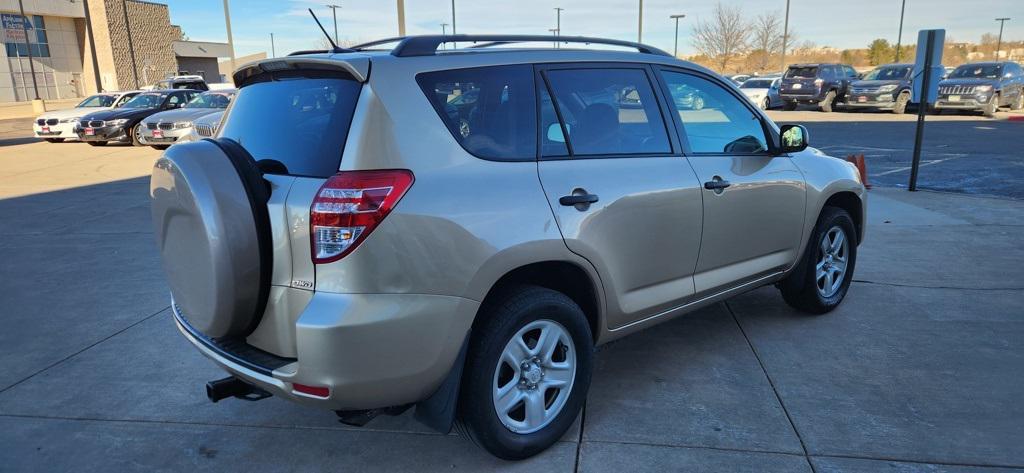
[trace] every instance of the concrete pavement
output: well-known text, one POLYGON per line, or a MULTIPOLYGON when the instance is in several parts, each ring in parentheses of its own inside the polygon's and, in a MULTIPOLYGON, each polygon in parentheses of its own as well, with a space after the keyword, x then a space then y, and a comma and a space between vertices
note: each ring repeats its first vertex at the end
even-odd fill
POLYGON ((331 413, 304 408, 273 398, 255 403, 230 400, 211 405, 203 395, 202 383, 223 375, 179 336, 168 315, 166 289, 153 245, 147 198, 148 171, 158 152, 141 148, 35 143, 0 148, 0 314, 0 463, 5 471, 286 471, 345 469, 361 471, 428 471, 449 470, 834 472, 915 471, 1024 471, 1024 272, 1024 252, 1018 242, 1024 226, 1024 202, 937 193, 876 189, 869 193, 869 227, 848 299, 833 313, 816 318, 793 312, 769 286, 602 347, 588 402, 578 426, 550 450, 524 463, 497 461, 456 435, 442 436, 420 426, 408 415, 379 418, 362 430, 340 425, 331 413))

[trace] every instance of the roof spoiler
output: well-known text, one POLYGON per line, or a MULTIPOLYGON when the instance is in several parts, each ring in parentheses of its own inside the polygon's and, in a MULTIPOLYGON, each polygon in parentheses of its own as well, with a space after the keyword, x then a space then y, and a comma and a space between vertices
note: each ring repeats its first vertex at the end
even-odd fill
POLYGON ((245 64, 233 73, 232 78, 236 87, 240 87, 251 78, 266 73, 287 70, 309 69, 320 70, 331 70, 340 71, 352 76, 356 81, 363 82, 367 80, 369 72, 369 58, 364 56, 348 57, 343 59, 335 58, 306 57, 300 56, 290 56, 279 58, 265 59, 245 64))

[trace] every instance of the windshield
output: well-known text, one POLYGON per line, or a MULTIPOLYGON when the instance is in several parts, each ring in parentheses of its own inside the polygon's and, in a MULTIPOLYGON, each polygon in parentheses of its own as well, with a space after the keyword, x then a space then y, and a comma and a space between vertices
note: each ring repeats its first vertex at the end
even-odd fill
POLYGON ((156 108, 160 106, 166 96, 163 94, 141 94, 136 96, 122 106, 124 108, 134 108, 141 109, 156 108))
POLYGON ((949 78, 982 78, 995 79, 1000 77, 1001 75, 1002 66, 998 64, 978 64, 976 65, 963 65, 956 68, 949 76, 949 78))
POLYGON ((87 98, 75 106, 77 107, 111 107, 117 97, 110 95, 95 95, 87 98))
POLYGON ((343 147, 361 88, 360 82, 334 75, 325 76, 317 71, 281 71, 262 81, 246 85, 240 89, 223 124, 221 136, 236 140, 257 160, 275 160, 284 165, 288 174, 305 176, 326 177, 338 173, 343 147), (303 73, 316 77, 302 77, 303 73))
POLYGON ((816 78, 817 74, 817 66, 807 66, 805 67, 790 67, 786 73, 786 78, 816 78))
POLYGON ((765 89, 770 88, 773 81, 773 79, 749 79, 743 83, 740 87, 742 89, 765 89))
POLYGON ((874 69, 863 77, 863 80, 901 80, 909 77, 911 70, 911 66, 887 66, 874 69))
POLYGON ((197 96, 191 101, 185 105, 185 108, 226 108, 230 102, 230 95, 219 93, 205 93, 197 96))

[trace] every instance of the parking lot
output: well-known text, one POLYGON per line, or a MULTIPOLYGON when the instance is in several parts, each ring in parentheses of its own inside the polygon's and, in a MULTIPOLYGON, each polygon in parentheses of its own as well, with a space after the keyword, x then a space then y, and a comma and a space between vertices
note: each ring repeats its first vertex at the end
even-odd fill
POLYGON ((169 317, 167 291, 153 241, 148 202, 148 173, 159 151, 124 146, 92 147, 78 143, 48 144, 29 138, 20 122, 0 121, 0 318, 0 464, 15 471, 174 471, 437 470, 853 472, 898 471, 1024 471, 1024 251, 1020 244, 1024 218, 1024 123, 955 116, 929 117, 920 187, 950 192, 905 192, 915 116, 771 111, 775 121, 807 124, 812 144, 833 155, 865 154, 874 188, 870 193, 868 230, 848 299, 836 312, 815 318, 790 310, 773 287, 765 287, 600 348, 590 396, 578 424, 551 450, 519 464, 496 460, 456 435, 441 436, 416 423, 410 415, 379 418, 362 429, 340 425, 332 413, 312 410, 273 398, 255 403, 229 400, 213 405, 206 399, 202 384, 223 375, 180 336, 169 317))

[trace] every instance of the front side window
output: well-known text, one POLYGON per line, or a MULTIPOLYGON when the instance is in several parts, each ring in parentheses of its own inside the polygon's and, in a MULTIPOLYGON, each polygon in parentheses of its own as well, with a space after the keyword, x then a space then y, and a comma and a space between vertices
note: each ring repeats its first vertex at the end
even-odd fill
POLYGON ((126 104, 132 99, 139 94, 135 93, 130 93, 123 96, 122 96, 114 106, 116 109, 116 107, 120 107, 126 104))
POLYGON ((883 66, 885 67, 876 68, 865 75, 864 80, 900 80, 910 77, 911 66, 883 66))
POLYGON ((536 101, 532 66, 527 65, 515 65, 461 69, 422 73, 417 76, 417 81, 442 120, 457 141, 471 154, 486 159, 511 160, 533 160, 536 155, 536 101))
POLYGON ((759 117, 738 99, 721 86, 706 79, 689 74, 667 71, 661 71, 679 115, 692 153, 731 154, 761 154, 768 150, 766 136, 759 117), (686 105, 694 102, 698 97, 703 106, 699 109, 686 105))
POLYGON ((191 101, 186 104, 185 108, 226 108, 230 102, 231 96, 227 94, 217 93, 204 93, 195 96, 191 101))
MULTIPOLYGON (((669 154, 671 149, 665 125, 649 80, 643 69, 558 69, 546 71, 546 76, 567 133, 569 148, 573 156, 604 155, 669 154)), ((541 130, 549 138, 557 138, 557 131, 541 130)))

